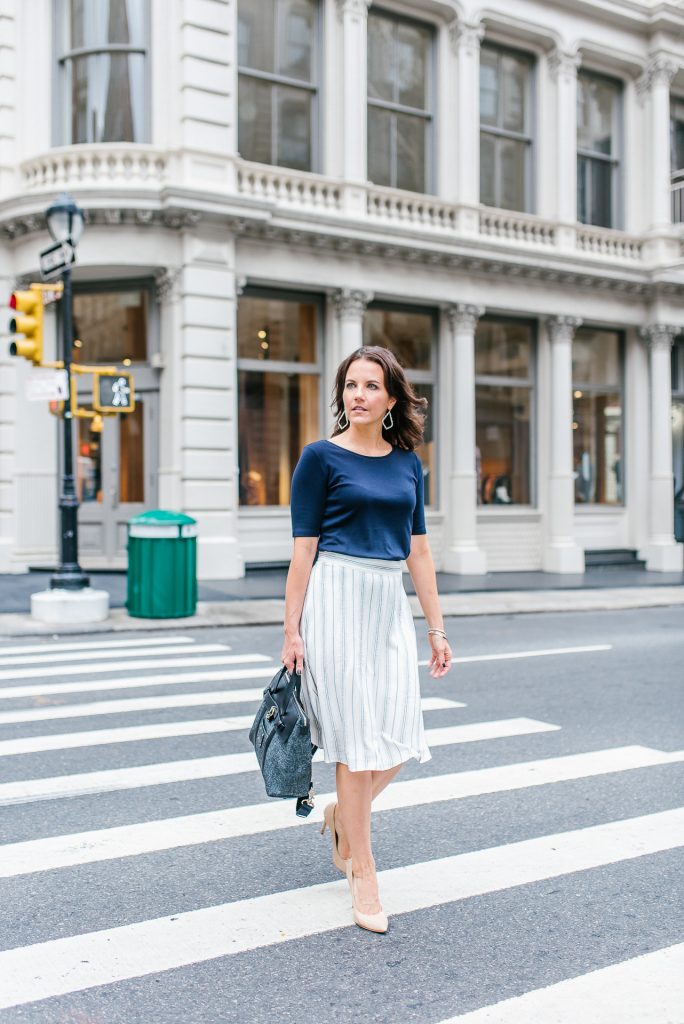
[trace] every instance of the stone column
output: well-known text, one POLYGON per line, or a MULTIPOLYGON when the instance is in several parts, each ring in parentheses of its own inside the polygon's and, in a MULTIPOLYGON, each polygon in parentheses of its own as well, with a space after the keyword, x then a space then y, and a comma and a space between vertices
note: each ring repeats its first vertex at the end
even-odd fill
POLYGON ((343 98, 342 121, 342 175, 347 186, 345 190, 345 205, 349 212, 364 213, 366 200, 365 191, 359 187, 367 181, 367 15, 371 0, 336 0, 339 19, 341 24, 342 66, 341 94, 343 98))
POLYGON ((639 333, 649 347, 650 405, 650 470, 648 503, 649 511, 648 543, 639 551, 640 557, 645 559, 647 570, 670 572, 682 571, 684 547, 674 541, 674 496, 671 403, 671 348, 678 329, 664 324, 655 324, 644 328, 639 333))
POLYGON ((486 556, 477 544, 477 474, 476 469, 474 341, 477 322, 484 312, 484 307, 459 304, 450 306, 446 310, 449 328, 450 372, 447 382, 448 391, 441 398, 451 406, 449 447, 451 455, 447 499, 446 541, 442 561, 442 571, 473 575, 485 574, 486 570, 486 556))
POLYGON ((558 243, 561 248, 572 249, 575 245, 577 214, 577 74, 581 61, 581 55, 557 50, 551 54, 548 64, 551 75, 556 85, 556 97, 555 120, 557 164, 555 169, 556 191, 555 215, 558 222, 558 243))
POLYGON ((643 75, 637 84, 637 92, 646 110, 645 125, 646 129, 645 148, 647 166, 648 198, 644 225, 650 233, 660 233, 669 231, 671 219, 670 181, 671 177, 670 156, 670 84, 679 67, 676 61, 664 54, 652 54, 643 75))
POLYGON ((363 345, 363 317, 367 306, 373 297, 372 293, 345 288, 339 290, 333 294, 332 299, 334 305, 338 323, 338 333, 337 362, 340 362, 363 345))
POLYGON ((549 406, 550 414, 550 470, 548 480, 548 513, 546 525, 543 565, 544 571, 558 573, 584 573, 584 554, 574 538, 574 489, 572 425, 573 420, 572 397, 572 343, 574 332, 582 321, 573 317, 559 316, 546 321, 551 347, 551 385, 549 406))
POLYGON ((461 206, 459 213, 459 228, 462 233, 476 235, 479 231, 479 204, 480 200, 479 135, 479 64, 480 44, 484 34, 484 24, 459 22, 451 28, 453 46, 457 57, 457 88, 455 129, 458 133, 457 162, 458 201, 461 206))

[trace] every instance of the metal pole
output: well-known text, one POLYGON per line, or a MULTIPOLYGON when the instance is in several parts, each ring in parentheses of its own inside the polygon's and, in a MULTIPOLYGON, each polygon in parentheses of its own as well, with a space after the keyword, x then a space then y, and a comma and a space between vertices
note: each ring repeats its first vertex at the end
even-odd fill
POLYGON ((78 564, 78 524, 77 520, 79 503, 76 494, 73 464, 71 396, 71 363, 73 339, 71 270, 67 267, 63 273, 64 290, 61 301, 63 362, 67 377, 67 397, 64 402, 64 413, 62 433, 63 441, 63 469, 59 504, 61 533, 60 542, 60 563, 50 580, 50 588, 56 589, 79 590, 89 586, 90 582, 78 564))

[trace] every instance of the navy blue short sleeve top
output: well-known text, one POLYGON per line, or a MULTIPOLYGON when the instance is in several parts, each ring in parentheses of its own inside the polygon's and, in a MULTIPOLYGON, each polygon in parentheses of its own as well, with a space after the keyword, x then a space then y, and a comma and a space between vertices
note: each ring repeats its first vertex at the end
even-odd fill
POLYGON ((291 501, 292 537, 319 537, 318 549, 362 557, 398 560, 408 558, 412 534, 426 534, 424 510, 424 487, 422 465, 417 453, 395 447, 385 456, 366 456, 349 451, 328 440, 320 440, 304 447, 292 478, 291 501))

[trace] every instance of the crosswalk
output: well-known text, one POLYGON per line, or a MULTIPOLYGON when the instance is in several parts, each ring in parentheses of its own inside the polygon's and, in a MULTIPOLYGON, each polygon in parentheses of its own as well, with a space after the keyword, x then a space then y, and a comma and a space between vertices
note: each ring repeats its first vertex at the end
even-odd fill
MULTIPOLYGON (((247 733, 263 687, 278 668, 277 660, 264 653, 180 635, 0 646, 0 897, 5 908, 22 899, 29 903, 20 933, 5 936, 0 914, 0 1011, 39 1005, 43 1020, 89 1019, 74 1001, 102 987, 114 995, 135 979, 172 978, 173 972, 209 970, 214 962, 244 964, 290 942, 307 961, 328 935, 345 934, 351 944, 369 939, 352 927, 347 884, 329 869, 329 846, 315 845, 324 805, 333 797, 334 771, 316 758, 317 805, 309 820, 296 818, 292 803, 266 800, 247 733), (232 866, 223 886, 196 902, 192 895, 193 865, 214 857, 232 866), (92 883, 109 872, 117 879, 155 879, 142 916, 134 891, 116 888, 116 903, 92 883), (67 915, 37 926, 30 908, 66 908, 70 891, 79 892, 67 915), (189 874, 183 900, 164 882, 176 871, 189 874), (246 870, 260 859, 269 866, 261 892, 246 870), (89 898, 110 908, 94 929, 85 905, 89 898)), ((572 786, 637 784, 652 772, 670 773, 684 762, 684 753, 635 744, 575 750, 558 722, 535 718, 532 706, 474 721, 455 685, 436 687, 421 700, 433 762, 406 770, 375 802, 376 822, 393 822, 408 841, 391 845, 393 860, 379 872, 383 903, 393 922, 437 910, 447 915, 497 895, 516 901, 538 885, 668 856, 684 847, 684 809, 670 806, 578 825, 569 813, 566 826, 541 834, 511 834, 498 843, 467 844, 468 807, 511 807, 511 802, 570 792, 572 786), (458 819, 458 846, 443 835, 446 820, 458 819)), ((684 945, 654 946, 633 957, 560 980, 443 1020, 443 1024, 626 1024, 684 1024, 684 945), (590 1016, 599 991, 614 993, 602 1016, 590 1016), (655 977, 661 994, 655 1016, 648 992, 655 977)), ((610 644, 467 655, 458 659, 464 666, 490 662, 610 656, 610 644)))

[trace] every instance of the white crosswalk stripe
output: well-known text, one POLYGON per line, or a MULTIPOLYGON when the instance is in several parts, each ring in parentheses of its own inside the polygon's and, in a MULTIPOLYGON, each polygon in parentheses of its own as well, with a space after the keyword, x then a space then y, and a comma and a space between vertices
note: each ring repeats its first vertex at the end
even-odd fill
MULTIPOLYGON (((13 756, 44 754, 41 777, 0 782, 0 805, 9 816, 13 807, 46 801, 44 834, 0 843, 0 878, 17 887, 25 876, 41 874, 41 898, 47 900, 54 882, 47 872, 72 872, 99 863, 146 865, 142 855, 176 857, 185 849, 277 832, 271 841, 285 846, 296 830, 316 828, 333 793, 318 794, 311 818, 297 819, 292 800, 233 806, 229 787, 224 808, 147 820, 148 809, 135 821, 135 806, 106 827, 89 820, 97 801, 83 805, 66 829, 50 825, 52 801, 111 793, 148 789, 170 786, 258 772, 253 751, 203 756, 203 739, 248 730, 265 684, 279 668, 277 660, 262 653, 235 651, 223 643, 205 644, 180 636, 0 647, 0 700, 32 701, 31 706, 0 709, 0 764, 9 765, 13 756), (134 742, 145 744, 144 764, 102 769, 104 747, 134 742), (156 722, 133 718, 103 728, 105 716, 161 713, 213 707, 217 709, 206 718, 156 722), (155 741, 179 738, 198 755, 180 760, 154 760, 155 741), (87 770, 51 775, 44 771, 67 750, 78 750, 87 770), (33 725, 84 720, 86 730, 25 735, 33 725), (155 686, 158 693, 113 698, 110 692, 143 690, 155 686), (241 704, 241 715, 218 715, 222 707, 241 704), (91 695, 78 703, 61 703, 78 694, 91 695), (226 684, 214 691, 206 688, 209 683, 226 684)), ((268 893, 224 902, 225 897, 171 914, 162 902, 140 920, 136 906, 125 902, 114 926, 103 916, 101 931, 75 913, 59 936, 0 950, 0 1010, 184 967, 198 967, 217 958, 266 951, 294 938, 304 942, 334 930, 353 927, 346 881, 334 881, 268 893)), ((463 722, 450 680, 447 696, 423 697, 423 712, 446 714, 426 721, 426 740, 436 750, 478 743, 491 755, 498 740, 540 736, 533 759, 440 773, 438 757, 412 778, 401 777, 377 798, 373 811, 440 813, 438 805, 538 789, 542 801, 555 788, 606 778, 606 786, 641 779, 649 772, 676 772, 684 762, 684 753, 634 745, 558 753, 558 725, 525 716, 463 722)), ((379 872, 383 903, 391 918, 558 878, 675 851, 684 846, 684 808, 655 811, 648 813, 402 866, 379 872)), ((449 1018, 441 1024, 669 1024, 683 1024, 684 945, 662 949, 449 1018)), ((555 658, 611 652, 611 644, 461 655, 460 664, 533 658, 555 658)), ((226 750, 247 748, 246 736, 226 737, 226 750)))
MULTIPOLYGON (((240 953, 352 925, 348 905, 348 888, 344 880, 174 914, 128 925, 53 940, 0 952, 0 1009, 42 999, 240 953)), ((502 846, 379 872, 385 908, 390 917, 474 897, 681 847, 684 843, 684 808, 542 837, 502 846)))

